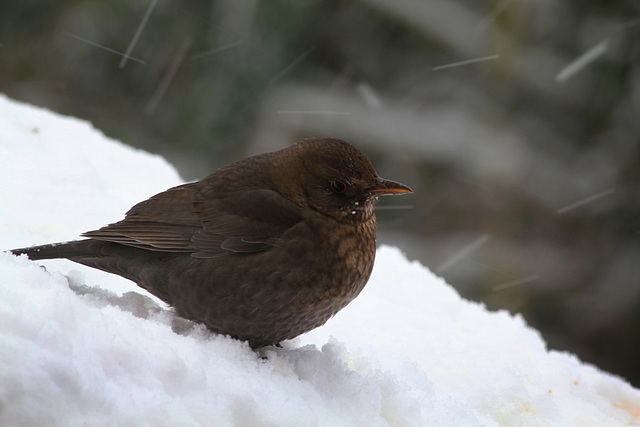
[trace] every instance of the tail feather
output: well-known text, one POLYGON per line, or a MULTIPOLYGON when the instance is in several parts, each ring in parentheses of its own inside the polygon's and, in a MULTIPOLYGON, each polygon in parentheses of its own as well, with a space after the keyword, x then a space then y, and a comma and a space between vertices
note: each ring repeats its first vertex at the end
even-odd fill
POLYGON ((68 258, 69 259, 80 256, 87 255, 90 243, 90 239, 76 241, 64 242, 15 249, 10 250, 11 253, 15 255, 27 255, 28 258, 32 260, 38 260, 64 258, 68 258))
POLYGON ((80 240, 35 246, 10 250, 15 255, 27 255, 30 260, 40 260, 64 258, 94 268, 110 273, 119 275, 136 283, 170 304, 172 300, 171 296, 167 291, 167 279, 166 266, 177 254, 159 252, 130 247, 116 243, 101 241, 93 239, 80 240))

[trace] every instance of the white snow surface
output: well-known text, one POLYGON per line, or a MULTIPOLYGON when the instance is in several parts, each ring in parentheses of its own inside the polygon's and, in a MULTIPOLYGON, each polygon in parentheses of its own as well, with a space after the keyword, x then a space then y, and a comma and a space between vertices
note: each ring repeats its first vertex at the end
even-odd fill
MULTIPOLYGON (((0 251, 0 425, 5 426, 171 426, 617 426, 640 425, 640 391, 620 379, 582 362, 572 355, 548 350, 539 333, 528 327, 520 316, 488 311, 482 305, 462 299, 454 289, 419 263, 408 261, 397 248, 380 247, 370 282, 359 297, 323 326, 279 347, 270 347, 254 353, 245 343, 210 333, 198 324, 174 333, 171 310, 127 280, 63 260, 35 262, 0 251)), ((86 122, 20 103, 0 95, 0 250, 74 239, 81 233, 121 219, 131 205, 182 181, 177 173, 165 160, 108 138, 86 122)))

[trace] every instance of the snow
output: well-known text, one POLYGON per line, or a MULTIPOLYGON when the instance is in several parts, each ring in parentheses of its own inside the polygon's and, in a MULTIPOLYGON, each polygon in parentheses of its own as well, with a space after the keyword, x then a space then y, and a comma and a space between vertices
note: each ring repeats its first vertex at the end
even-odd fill
POLYGON ((584 53, 576 59, 564 67, 556 76, 556 82, 563 82, 567 80, 596 60, 608 50, 608 40, 605 39, 584 53))
MULTIPOLYGON (((501 426, 640 425, 640 392, 621 379, 583 363, 571 354, 549 351, 540 335, 517 316, 502 312, 488 312, 482 305, 463 300, 454 289, 417 262, 409 262, 397 248, 380 247, 371 280, 360 296, 327 324, 296 339, 255 353, 244 343, 207 332, 203 327, 185 322, 178 328, 169 309, 127 280, 60 259, 38 263, 0 252, 0 426, 144 425, 333 426, 501 426)), ((131 205, 182 181, 174 169, 162 158, 132 148, 104 136, 87 123, 0 97, 0 249, 78 238, 79 233, 119 220, 131 205)))

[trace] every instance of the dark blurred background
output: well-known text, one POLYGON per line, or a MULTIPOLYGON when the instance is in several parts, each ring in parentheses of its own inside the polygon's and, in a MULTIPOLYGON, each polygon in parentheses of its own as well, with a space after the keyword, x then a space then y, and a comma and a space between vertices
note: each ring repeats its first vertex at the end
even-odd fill
POLYGON ((528 323, 540 330, 552 349, 567 350, 640 386, 640 1, 634 0, 315 0, 223 0, 9 1, 0 3, 0 91, 10 97, 88 120, 111 137, 169 158, 187 181, 201 178, 222 165, 254 153, 283 147, 304 136, 331 136, 346 139, 367 152, 381 175, 409 184, 415 191, 415 196, 382 200, 379 206, 380 242, 396 245, 447 279, 464 297, 524 316, 528 323))

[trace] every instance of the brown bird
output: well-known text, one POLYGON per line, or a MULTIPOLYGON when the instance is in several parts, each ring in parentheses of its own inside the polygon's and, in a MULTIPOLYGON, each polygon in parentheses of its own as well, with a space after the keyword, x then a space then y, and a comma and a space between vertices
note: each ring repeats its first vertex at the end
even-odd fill
POLYGON ((247 158, 220 169, 200 181, 174 187, 132 207, 122 221, 82 234, 89 239, 11 250, 15 255, 26 254, 31 260, 63 258, 127 278, 171 305, 179 316, 204 324, 212 331, 248 341, 252 348, 275 344, 295 337, 323 324, 356 297, 366 284, 372 270, 376 248, 376 219, 373 207, 378 196, 411 193, 412 189, 402 184, 380 178, 366 156, 352 145, 337 139, 308 139, 288 148, 247 158))

